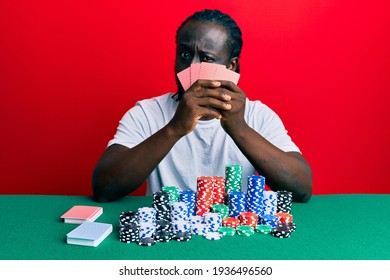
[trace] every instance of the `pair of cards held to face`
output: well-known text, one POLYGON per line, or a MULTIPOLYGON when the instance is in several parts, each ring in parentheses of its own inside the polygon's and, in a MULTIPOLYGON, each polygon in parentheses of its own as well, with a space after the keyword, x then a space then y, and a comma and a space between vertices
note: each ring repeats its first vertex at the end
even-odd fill
POLYGON ((210 63, 203 62, 199 63, 191 64, 191 66, 178 73, 177 75, 183 88, 185 91, 194 83, 199 79, 210 80, 219 80, 230 81, 237 85, 240 75, 240 74, 231 70, 227 69, 225 65, 210 63))

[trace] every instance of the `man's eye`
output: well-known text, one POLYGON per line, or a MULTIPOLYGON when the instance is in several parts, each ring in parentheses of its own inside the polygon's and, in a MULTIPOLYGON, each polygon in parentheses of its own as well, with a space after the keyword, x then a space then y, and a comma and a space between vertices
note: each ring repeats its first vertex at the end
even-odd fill
POLYGON ((215 60, 213 58, 206 56, 202 58, 202 61, 208 62, 212 62, 215 60))
POLYGON ((187 52, 181 52, 180 55, 180 57, 185 58, 183 59, 187 59, 190 58, 190 54, 187 52))

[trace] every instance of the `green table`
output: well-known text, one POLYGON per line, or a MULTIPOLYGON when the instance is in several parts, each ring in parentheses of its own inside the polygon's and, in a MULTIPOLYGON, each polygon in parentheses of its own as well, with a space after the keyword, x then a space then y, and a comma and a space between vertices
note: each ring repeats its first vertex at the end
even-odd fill
POLYGON ((160 243, 150 247, 143 247, 133 243, 128 244, 118 241, 118 218, 121 211, 136 210, 140 207, 151 206, 152 197, 129 196, 115 202, 100 204, 93 201, 90 197, 76 196, 9 195, 8 195, 0 195, 0 260, 70 260, 75 259, 98 260, 226 260, 344 260, 390 260, 390 195, 333 195, 315 196, 306 204, 293 203, 292 212, 298 229, 287 239, 281 239, 266 235, 259 234, 249 237, 236 236, 224 238, 218 241, 210 241, 198 236, 193 236, 192 240, 184 243, 175 241, 160 243), (97 247, 67 245, 65 235, 78 225, 66 224, 59 217, 74 205, 97 205, 103 207, 104 213, 95 221, 113 224, 115 230, 97 247))

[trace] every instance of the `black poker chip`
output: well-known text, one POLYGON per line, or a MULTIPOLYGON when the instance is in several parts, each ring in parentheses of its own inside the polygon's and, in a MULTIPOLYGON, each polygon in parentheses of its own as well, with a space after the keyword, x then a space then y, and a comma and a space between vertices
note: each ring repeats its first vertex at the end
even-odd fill
POLYGON ((140 238, 138 242, 138 245, 143 246, 151 246, 156 244, 156 240, 154 238, 150 238, 149 237, 145 238, 140 238))
POLYGON ((173 239, 180 242, 185 242, 191 240, 192 236, 192 235, 191 231, 187 231, 183 232, 179 232, 175 233, 173 239))

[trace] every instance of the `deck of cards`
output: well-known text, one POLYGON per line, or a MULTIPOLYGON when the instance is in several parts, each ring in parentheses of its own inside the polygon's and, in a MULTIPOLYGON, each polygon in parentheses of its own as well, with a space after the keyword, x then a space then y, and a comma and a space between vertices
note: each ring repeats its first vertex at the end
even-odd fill
POLYGON ((203 62, 201 63, 197 63, 191 64, 191 66, 178 73, 177 75, 183 88, 185 91, 194 83, 199 79, 210 80, 219 80, 230 81, 237 85, 240 75, 240 74, 231 70, 227 69, 225 65, 210 63, 203 62))

